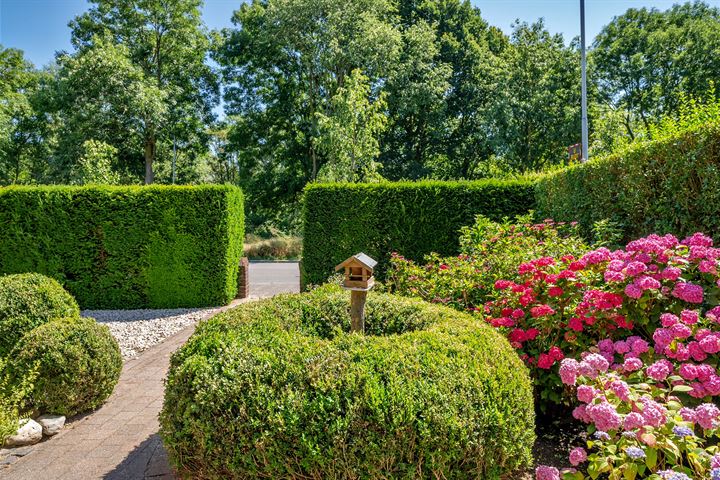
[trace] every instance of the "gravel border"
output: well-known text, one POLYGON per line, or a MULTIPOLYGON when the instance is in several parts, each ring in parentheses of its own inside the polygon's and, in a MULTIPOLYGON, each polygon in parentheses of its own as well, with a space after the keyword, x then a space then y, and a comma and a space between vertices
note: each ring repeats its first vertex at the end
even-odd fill
POLYGON ((80 313, 84 317, 90 317, 103 324, 107 325, 120 346, 123 360, 127 360, 135 357, 145 350, 159 343, 188 326, 195 324, 201 319, 212 315, 220 311, 222 307, 217 308, 183 309, 150 309, 128 310, 85 310, 80 313))

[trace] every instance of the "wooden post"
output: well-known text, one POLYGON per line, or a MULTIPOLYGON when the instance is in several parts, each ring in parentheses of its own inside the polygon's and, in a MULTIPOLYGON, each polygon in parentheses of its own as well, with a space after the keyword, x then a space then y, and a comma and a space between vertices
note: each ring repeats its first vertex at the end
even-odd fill
POLYGON ((351 332, 358 332, 364 335, 364 308, 368 291, 351 290, 351 332))

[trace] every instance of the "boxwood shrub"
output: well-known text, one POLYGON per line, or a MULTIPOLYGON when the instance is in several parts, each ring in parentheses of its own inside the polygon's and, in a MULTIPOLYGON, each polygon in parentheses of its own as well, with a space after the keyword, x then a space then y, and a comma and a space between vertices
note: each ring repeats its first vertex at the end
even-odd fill
POLYGON ((56 318, 78 318, 80 313, 79 308, 74 298, 55 280, 39 274, 30 273, 0 276, 0 357, 6 356, 24 334, 36 327, 56 318))
POLYGON ((65 186, 9 187, 0 190, 0 273, 38 272, 56 278, 73 294, 82 308, 159 308, 203 306, 225 304, 237 293, 237 270, 242 251, 244 225, 242 191, 230 186, 69 187, 65 186))
POLYGON ((34 379, 32 389, 25 400, 25 409, 47 413, 71 416, 100 406, 112 392, 118 380, 123 365, 119 346, 107 327, 90 318, 75 319, 58 319, 44 324, 28 332, 9 354, 7 367, 12 377, 21 379, 26 372, 36 369, 37 374, 34 379))
POLYGON ((362 251, 379 261, 376 277, 383 278, 391 252, 397 252, 411 260, 419 261, 432 252, 442 255, 452 255, 458 253, 459 228, 473 223, 476 215, 481 214, 493 220, 516 216, 534 208, 534 191, 532 181, 508 181, 484 180, 480 181, 450 182, 433 181, 363 184, 310 184, 304 191, 303 221, 304 237, 303 241, 302 280, 305 285, 323 283, 333 272, 334 266, 350 256, 362 251))
POLYGON ((703 231, 720 240, 720 121, 716 120, 668 132, 652 141, 635 144, 617 153, 547 175, 538 182, 536 196, 539 215, 557 220, 579 220, 586 236, 595 221, 609 219, 621 225, 627 240, 644 236, 651 233, 670 233, 681 236, 703 231))
POLYGON ((175 467, 187 478, 448 478, 495 478, 529 465, 534 437, 534 414, 532 392, 527 370, 507 341, 492 329, 465 314, 440 306, 388 294, 370 293, 366 309, 366 335, 349 334, 349 294, 329 285, 305 294, 286 295, 239 307, 199 325, 190 341, 172 356, 161 417, 161 434, 175 467))

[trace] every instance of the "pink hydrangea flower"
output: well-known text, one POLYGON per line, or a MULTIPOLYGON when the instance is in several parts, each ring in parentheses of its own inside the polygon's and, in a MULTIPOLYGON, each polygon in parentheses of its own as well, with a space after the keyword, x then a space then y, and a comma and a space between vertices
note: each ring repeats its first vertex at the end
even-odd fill
POLYGON ((672 292, 673 296, 689 303, 701 304, 704 298, 703 289, 701 286, 685 282, 678 282, 675 286, 672 292))
POLYGON ((697 423, 704 429, 713 429, 718 427, 718 419, 720 416, 720 409, 712 403, 706 403, 699 406, 695 409, 695 415, 697 423))
POLYGON ((681 276, 682 272, 679 268, 670 266, 665 268, 661 273, 662 278, 667 279, 665 280, 675 281, 681 276))
POLYGON ((562 360, 559 371, 560 376, 562 382, 566 385, 575 385, 577 379, 579 367, 580 367, 579 363, 577 360, 570 358, 566 358, 562 360))
POLYGON ((702 339, 699 343, 700 347, 705 353, 710 354, 714 354, 720 352, 720 339, 715 335, 709 335, 702 339))
POLYGON ((649 276, 641 276, 636 279, 635 284, 638 287, 643 290, 656 290, 661 287, 661 283, 657 280, 649 276))
POLYGON ((686 363, 680 366, 678 372, 685 380, 695 380, 697 377, 697 369, 695 365, 686 363))
POLYGON ((636 276, 648 270, 646 264, 639 261, 632 261, 625 267, 625 271, 626 275, 631 276, 636 276))
POLYGON ((586 407, 586 411, 589 417, 599 430, 605 431, 616 430, 622 425, 622 418, 617 412, 614 406, 606 401, 603 401, 597 404, 591 404, 586 407))
POLYGON ((646 374, 651 378, 657 381, 664 381, 671 373, 673 369, 672 364, 666 360, 659 360, 646 368, 646 374))
POLYGON ((643 290, 635 284, 634 283, 632 284, 628 284, 625 288, 625 294, 629 297, 635 299, 637 299, 641 297, 643 293, 643 290))
POLYGON ((696 324, 699 320, 699 315, 697 311, 689 310, 682 310, 680 320, 687 325, 692 325, 696 324))
POLYGON ((626 358, 623 364, 623 370, 626 372, 633 372, 641 369, 643 365, 642 361, 638 358, 634 357, 626 358))
POLYGON ((577 396, 578 400, 584 403, 588 404, 592 402, 596 395, 597 391, 594 387, 587 385, 580 385, 577 389, 577 396))
POLYGON ((583 463, 587 460, 587 453, 582 447, 577 447, 572 450, 569 455, 569 461, 573 466, 577 466, 583 463))
POLYGON ((630 352, 631 348, 628 344, 628 342, 621 340, 614 342, 614 351, 619 354, 625 354, 629 352, 630 352))
POLYGON ((632 412, 625 416, 623 427, 626 430, 633 430, 644 426, 644 420, 641 414, 636 412, 632 412))
POLYGON ((538 318, 551 315, 555 313, 554 309, 548 305, 539 305, 531 308, 531 314, 533 318, 538 318))
POLYGON ((581 365, 584 363, 588 364, 591 367, 598 373, 603 373, 607 371, 609 367, 609 361, 601 355, 594 353, 591 354, 586 356, 581 363, 581 365))
POLYGON ((659 427, 666 424, 668 411, 662 405, 648 397, 642 397, 640 400, 643 405, 643 408, 641 414, 646 425, 655 427, 659 427))
POLYGON ((670 330, 676 338, 681 339, 686 339, 692 335, 692 330, 686 325, 682 323, 676 323, 670 327, 670 330))
POLYGON ((617 396, 621 400, 626 402, 630 400, 630 389, 627 383, 620 380, 616 380, 611 383, 610 388, 617 396))
POLYGON ((696 417, 695 412, 692 408, 682 407, 679 411, 679 413, 681 417, 684 421, 690 422, 694 422, 696 421, 696 417))
POLYGON ((679 322, 679 318, 675 315, 671 313, 663 313, 660 317, 661 325, 666 328, 668 328, 675 324, 679 322))
POLYGON ((548 466, 541 465, 537 467, 535 472, 536 480, 560 480, 560 474, 557 468, 548 466))

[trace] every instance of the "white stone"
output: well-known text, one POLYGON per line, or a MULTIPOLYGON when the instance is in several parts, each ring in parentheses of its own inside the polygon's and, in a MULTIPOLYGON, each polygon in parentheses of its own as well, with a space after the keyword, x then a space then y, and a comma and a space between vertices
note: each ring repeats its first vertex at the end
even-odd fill
POLYGON ((16 434, 6 439, 5 445, 12 447, 36 444, 42 439, 42 429, 41 425, 31 419, 26 419, 24 420, 20 420, 20 426, 16 434))
POLYGON ((66 416, 44 414, 40 416, 35 420, 42 426, 42 433, 47 436, 52 436, 58 433, 62 429, 64 425, 66 420, 66 416))

